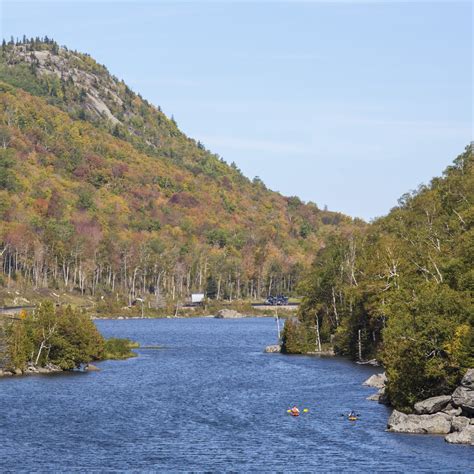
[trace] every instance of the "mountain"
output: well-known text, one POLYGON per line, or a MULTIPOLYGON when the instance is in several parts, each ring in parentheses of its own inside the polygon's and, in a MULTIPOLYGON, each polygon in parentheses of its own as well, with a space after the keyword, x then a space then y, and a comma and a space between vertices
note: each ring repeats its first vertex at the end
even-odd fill
POLYGON ((224 160, 181 132, 173 119, 135 93, 87 55, 72 51, 47 38, 4 42, 0 54, 0 235, 2 258, 1 285, 9 290, 47 289, 130 302, 140 296, 154 301, 183 299, 193 292, 207 292, 214 298, 260 298, 272 293, 294 294, 296 283, 316 252, 324 246, 328 236, 365 225, 339 213, 320 210, 314 203, 305 204, 296 197, 285 197, 268 189, 260 179, 248 180, 234 164, 228 165, 224 160))
POLYGON ((319 336, 323 344, 333 342, 337 353, 365 360, 375 357, 383 361, 388 379, 386 394, 397 409, 409 411, 417 401, 433 396, 451 393, 467 369, 474 366, 474 144, 470 144, 445 171, 442 177, 434 178, 431 183, 403 196, 389 214, 343 238, 336 236, 329 239, 300 285, 300 293, 304 295, 297 322, 285 325, 284 345, 288 352, 306 352, 316 347, 318 334, 314 327, 320 327, 319 336))

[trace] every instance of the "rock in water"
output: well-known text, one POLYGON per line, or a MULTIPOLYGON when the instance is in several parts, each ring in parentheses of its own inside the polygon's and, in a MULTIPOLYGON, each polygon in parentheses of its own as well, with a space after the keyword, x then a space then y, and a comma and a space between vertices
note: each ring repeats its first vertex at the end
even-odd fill
POLYGON ((377 392, 373 394, 366 398, 366 400, 373 401, 379 401, 381 396, 381 394, 380 392, 384 389, 382 389, 377 392))
POLYGON ((84 370, 87 371, 91 372, 94 371, 98 371, 102 370, 98 367, 92 364, 87 364, 87 365, 84 370))
POLYGON ((449 434, 445 437, 445 441, 449 443, 462 444, 469 444, 474 447, 474 425, 468 425, 461 431, 457 431, 449 434))
POLYGON ((457 416, 452 419, 452 430, 455 431, 461 431, 467 426, 470 424, 470 419, 466 417, 461 416, 457 416))
POLYGON ((387 427, 389 431, 401 433, 426 434, 448 434, 451 430, 451 417, 442 413, 438 413, 431 415, 407 415, 396 410, 394 410, 388 421, 387 427))
POLYGON ((387 380, 385 373, 380 373, 382 374, 375 374, 368 378, 363 384, 363 385, 380 389, 384 388, 387 380))
POLYGON ((459 386, 453 393, 452 398, 453 404, 458 407, 462 408, 463 411, 470 414, 474 414, 474 390, 468 388, 464 386, 459 386))
POLYGON ((264 351, 266 353, 280 353, 281 351, 281 346, 279 345, 270 345, 266 347, 264 351))
POLYGON ((215 317, 216 318, 220 319, 233 318, 241 318, 244 316, 238 312, 234 310, 228 309, 220 309, 215 317))
POLYGON ((451 395, 444 395, 442 396, 438 396, 429 398, 425 400, 419 402, 415 404, 414 408, 416 413, 420 415, 425 414, 431 414, 436 413, 444 409, 448 404, 451 400, 451 395))
POLYGON ((372 360, 362 361, 357 361, 356 364, 361 365, 370 365, 376 367, 378 367, 382 364, 380 362, 375 359, 370 359, 372 360))

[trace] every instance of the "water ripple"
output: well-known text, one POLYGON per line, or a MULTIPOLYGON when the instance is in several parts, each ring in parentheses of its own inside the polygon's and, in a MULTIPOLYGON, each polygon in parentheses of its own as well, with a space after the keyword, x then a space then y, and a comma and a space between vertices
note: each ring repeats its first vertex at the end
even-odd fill
POLYGON ((185 472, 194 471, 275 472, 318 472, 388 471, 392 472, 441 471, 472 472, 474 468, 472 448, 447 445, 442 437, 397 435, 384 431, 388 414, 387 408, 364 399, 372 392, 361 384, 375 369, 355 365, 343 359, 321 359, 301 356, 289 357, 261 352, 263 346, 274 343, 275 331, 273 318, 239 320, 187 319, 103 321, 97 323, 106 336, 129 337, 145 345, 165 345, 160 351, 139 350, 139 357, 121 362, 104 362, 100 373, 11 378, 0 381, 0 399, 3 408, 0 412, 0 470, 34 472, 185 472), (309 413, 296 419, 286 414, 286 409, 293 404, 311 409, 309 413), (360 421, 351 424, 339 415, 353 408, 362 414, 360 421))

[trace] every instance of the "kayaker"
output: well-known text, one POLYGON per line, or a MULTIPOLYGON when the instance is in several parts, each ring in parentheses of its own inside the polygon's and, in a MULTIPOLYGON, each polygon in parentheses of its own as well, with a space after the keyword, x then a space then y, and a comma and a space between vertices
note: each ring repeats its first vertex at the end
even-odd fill
POLYGON ((355 418, 357 417, 356 413, 352 410, 348 415, 349 418, 355 418))
POLYGON ((295 416, 299 416, 300 412, 298 408, 295 406, 290 410, 292 415, 295 416))

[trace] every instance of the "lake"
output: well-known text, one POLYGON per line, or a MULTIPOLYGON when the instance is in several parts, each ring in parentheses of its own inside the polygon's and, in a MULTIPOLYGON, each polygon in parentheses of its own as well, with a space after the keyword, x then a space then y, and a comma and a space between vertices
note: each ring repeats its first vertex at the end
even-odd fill
POLYGON ((262 353, 263 347, 276 342, 276 326, 273 318, 254 318, 231 320, 198 318, 194 319, 114 320, 96 321, 105 337, 128 337, 146 346, 163 345, 161 349, 138 349, 138 358, 100 363, 101 372, 19 377, 0 380, 0 471, 7 471, 272 471, 472 471, 474 467, 474 451, 470 447, 445 444, 443 437, 393 434, 384 431, 390 411, 386 406, 365 400, 374 390, 362 386, 362 382, 377 370, 366 366, 359 366, 341 358, 323 358, 262 353), (289 416, 285 410, 294 405, 311 410, 297 418, 289 416), (351 422, 339 415, 355 409, 361 416, 357 422, 351 422))

